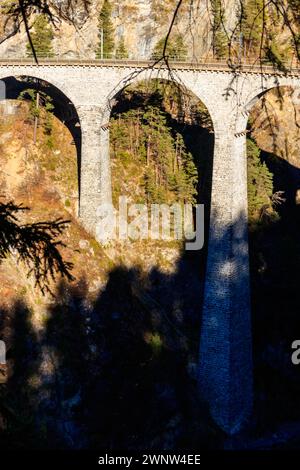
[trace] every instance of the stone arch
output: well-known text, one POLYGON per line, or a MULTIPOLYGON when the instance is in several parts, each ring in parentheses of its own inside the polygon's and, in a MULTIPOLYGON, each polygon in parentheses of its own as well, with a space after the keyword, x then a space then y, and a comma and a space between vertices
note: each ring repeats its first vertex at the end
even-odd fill
MULTIPOLYGON (((142 69, 108 69, 102 68, 98 70, 88 69, 88 83, 94 83, 91 92, 87 88, 83 90, 79 89, 67 82, 62 81, 62 87, 58 85, 62 91, 67 87, 69 91, 65 95, 73 98, 80 120, 82 135, 82 155, 80 179, 80 217, 82 222, 87 230, 94 233, 97 217, 97 208, 103 203, 111 203, 111 184, 109 150, 109 122, 113 100, 120 90, 130 84, 147 79, 170 79, 169 71, 165 70, 142 69), (100 85, 99 78, 103 78, 100 85)), ((174 77, 188 90, 196 96, 206 107, 212 120, 214 129, 218 120, 218 115, 214 116, 211 111, 217 98, 215 92, 207 93, 208 89, 205 84, 207 79, 205 74, 199 82, 197 72, 191 76, 187 70, 174 73, 174 77), (199 95, 199 88, 204 91, 199 95)), ((29 69, 33 71, 31 75, 40 77, 55 85, 55 66, 50 70, 44 72, 41 68, 38 75, 34 73, 34 68, 29 69)), ((78 73, 80 78, 81 71, 76 70, 74 76, 78 73)))
POLYGON ((55 66, 50 67, 45 67, 41 65, 37 66, 36 65, 30 66, 10 66, 4 67, 0 69, 0 81, 7 77, 30 77, 46 82, 54 88, 58 89, 71 103, 77 104, 76 90, 72 89, 72 87, 68 86, 68 82, 64 79, 60 80, 60 71, 58 74, 55 66))
MULTIPOLYGON (((288 128, 284 129, 285 125, 278 109, 276 103, 267 100, 263 112, 267 118, 267 131, 263 140, 260 140, 259 134, 254 135, 256 143, 260 150, 262 159, 272 174, 274 193, 280 192, 284 189, 286 200, 291 204, 299 200, 300 188, 300 175, 291 179, 289 187, 285 187, 283 182, 284 178, 280 176, 281 171, 277 170, 281 162, 285 169, 282 173, 287 170, 298 174, 298 163, 297 159, 298 149, 298 145, 292 145, 291 142, 297 142, 298 136, 298 131, 296 136, 292 133, 299 127, 298 120, 300 105, 300 80, 296 81, 291 81, 285 80, 275 86, 265 87, 264 89, 253 92, 253 96, 244 108, 248 110, 243 117, 244 124, 244 128, 247 129, 250 115, 255 106, 271 92, 276 92, 276 99, 281 100, 284 107, 290 105, 289 123, 288 128), (295 126, 293 131, 293 119, 295 119, 295 126), (291 140, 290 135, 296 138, 292 139, 291 140), (270 162, 273 158, 273 163, 270 162)), ((256 117, 258 120, 256 125, 259 130, 264 122, 258 117, 262 114, 257 113, 256 117)), ((265 204, 268 205, 268 200, 265 204)))
POLYGON ((269 80, 265 83, 262 81, 259 86, 255 86, 247 95, 243 97, 243 102, 240 108, 238 118, 236 122, 236 131, 237 133, 245 131, 251 111, 257 102, 265 95, 272 90, 288 87, 293 88, 295 91, 299 89, 299 96, 298 98, 300 103, 300 79, 291 79, 287 78, 279 80, 277 76, 276 79, 269 80))
POLYGON ((165 80, 163 81, 174 83, 180 87, 186 92, 195 95, 203 104, 208 111, 212 121, 213 127, 215 130, 216 121, 212 107, 206 93, 206 90, 203 90, 203 93, 199 92, 199 88, 187 77, 183 74, 179 73, 173 73, 165 69, 154 69, 150 68, 148 69, 140 70, 128 75, 117 83, 115 87, 110 91, 106 98, 102 114, 102 122, 106 124, 109 120, 115 97, 121 92, 129 86, 134 86, 139 84, 140 82, 154 80, 165 80))
POLYGON ((245 100, 245 104, 242 106, 236 121, 235 134, 238 138, 242 136, 246 141, 246 136, 248 123, 251 112, 257 103, 270 92, 275 90, 288 89, 292 89, 295 101, 295 103, 300 104, 300 80, 290 80, 286 79, 276 84, 272 83, 267 86, 261 86, 256 88, 249 94, 245 100))
POLYGON ((60 85, 56 86, 54 83, 47 80, 39 73, 25 75, 23 74, 6 74, 0 75, 1 90, 0 91, 0 100, 7 99, 17 99, 21 91, 25 90, 27 88, 40 88, 42 91, 47 90, 47 94, 53 99, 54 107, 53 113, 65 126, 69 131, 73 139, 73 142, 76 148, 77 160, 77 171, 78 193, 78 204, 80 201, 80 190, 81 168, 81 120, 78 112, 75 106, 68 96, 63 92, 60 85), (29 84, 28 84, 25 79, 37 80, 29 84))

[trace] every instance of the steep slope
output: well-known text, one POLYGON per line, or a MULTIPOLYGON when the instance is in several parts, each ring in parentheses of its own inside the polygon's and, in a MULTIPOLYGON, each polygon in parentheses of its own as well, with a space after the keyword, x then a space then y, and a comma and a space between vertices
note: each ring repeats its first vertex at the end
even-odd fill
MULTIPOLYGON (((180 255, 180 245, 172 243, 166 245, 159 242, 144 241, 116 243, 103 248, 81 227, 77 218, 78 204, 78 178, 76 149, 70 132, 53 115, 51 136, 46 134, 41 120, 38 130, 36 146, 33 142, 33 133, 34 125, 27 102, 9 100, 0 106, 0 152, 1 158, 0 181, 0 191, 3 202, 13 201, 31 209, 22 216, 22 221, 29 222, 62 218, 70 221, 69 228, 65 231, 62 241, 67 245, 62 254, 74 264, 75 286, 81 279, 85 278, 91 298, 99 293, 105 287, 108 274, 115 265, 137 266, 148 271, 155 267, 172 273, 176 268, 176 262, 180 255)), ((2 303, 7 304, 18 296, 24 297, 42 316, 44 307, 51 299, 43 297, 38 290, 34 288, 34 279, 27 279, 25 268, 10 256, 0 267, 0 295, 2 303)))

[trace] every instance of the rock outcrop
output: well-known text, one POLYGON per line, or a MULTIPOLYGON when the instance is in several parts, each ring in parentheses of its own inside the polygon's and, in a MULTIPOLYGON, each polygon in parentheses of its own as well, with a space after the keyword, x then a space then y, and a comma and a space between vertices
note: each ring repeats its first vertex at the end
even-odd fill
MULTIPOLYGON (((166 36, 177 0, 120 0, 112 1, 112 20, 115 31, 115 39, 116 45, 123 36, 130 58, 149 58, 156 43, 162 38, 166 36)), ((94 58, 96 49, 99 42, 98 32, 98 17, 104 0, 92 0, 87 11, 84 4, 84 0, 74 0, 70 6, 70 2, 66 0, 52 0, 63 19, 56 23, 54 30, 55 39, 53 43, 55 54, 67 58, 94 58)), ((190 0, 184 0, 174 27, 174 32, 182 35, 189 52, 189 58, 201 58, 211 52, 211 36, 212 22, 211 13, 207 0, 197 0, 191 5, 190 0)), ((19 31, 0 45, 0 56, 18 57, 26 55, 26 44, 27 40, 24 26, 19 31)), ((226 16, 226 29, 231 30, 236 22, 238 0, 225 0, 226 16)), ((13 33, 15 26, 12 21, 5 26, 4 15, 0 13, 0 29, 2 29, 0 36, 4 34, 4 26, 7 33, 13 33)))

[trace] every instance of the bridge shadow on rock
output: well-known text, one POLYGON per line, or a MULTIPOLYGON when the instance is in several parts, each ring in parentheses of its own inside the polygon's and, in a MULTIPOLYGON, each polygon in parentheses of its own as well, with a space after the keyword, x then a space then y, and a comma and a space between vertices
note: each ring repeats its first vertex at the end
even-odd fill
POLYGON ((97 449, 157 449, 196 448, 201 441, 207 447, 213 446, 220 439, 197 395, 195 368, 198 352, 199 315, 195 318, 189 292, 184 295, 178 295, 178 284, 182 281, 154 270, 147 276, 137 269, 129 269, 119 266, 112 270, 105 289, 92 304, 87 301, 87 285, 83 279, 77 291, 67 291, 62 285, 59 297, 62 308, 50 307, 45 336, 48 347, 53 348, 58 359, 58 374, 63 378, 61 395, 66 407, 70 421, 68 428, 75 447, 82 446, 97 449), (190 306, 189 316, 185 303, 190 306))
MULTIPOLYGON (((183 253, 172 275, 153 269, 148 274, 138 269, 116 266, 109 274, 106 287, 91 301, 87 279, 80 279, 74 286, 64 282, 58 284, 54 299, 49 303, 42 327, 35 325, 32 310, 20 299, 0 311, 0 337, 6 341, 8 352, 8 383, 0 385, 0 435, 3 448, 69 448, 148 450, 194 450, 223 448, 225 436, 213 423, 199 394, 196 383, 202 294, 204 276, 199 267, 204 251, 183 253)), ((299 211, 295 204, 295 223, 289 225, 288 218, 260 226, 250 233, 253 324, 254 329, 255 419, 252 432, 256 437, 274 429, 283 423, 300 419, 300 408, 297 404, 300 385, 297 369, 290 362, 290 346, 299 328, 299 299, 298 295, 300 250, 298 233, 299 211), (261 258, 265 264, 262 270, 261 258)), ((224 228, 224 238, 227 240, 232 227, 224 228)))
MULTIPOLYGON (((198 260, 191 251, 181 255, 175 274, 167 274, 155 269, 146 274, 138 269, 117 266, 110 271, 106 287, 91 301, 87 279, 82 279, 72 286, 64 282, 58 284, 54 299, 49 303, 42 327, 34 325, 33 312, 21 299, 0 311, 0 336, 5 340, 8 350, 8 381, 0 386, 0 424, 1 446, 5 448, 44 449, 48 448, 134 450, 193 450, 222 448, 227 437, 213 424, 196 384, 203 280, 198 260)), ((290 343, 299 327, 299 301, 297 297, 298 273, 290 268, 299 266, 290 244, 283 243, 282 221, 250 234, 252 253, 252 303, 253 307, 255 386, 255 418, 250 436, 246 433, 231 445, 240 446, 241 442, 271 431, 282 423, 300 418, 298 403, 299 379, 296 371, 290 363, 290 343), (252 250, 258 246, 269 264, 264 273, 255 267, 252 250), (286 258, 286 250, 291 250, 291 256, 286 258), (295 272, 296 279, 290 282, 295 272)), ((232 227, 223 231, 226 239, 232 227)), ((287 225, 286 230, 289 237, 291 229, 287 225)))
POLYGON ((1 397, 0 413, 3 445, 10 448, 78 448, 143 450, 148 449, 194 449, 219 447, 223 438, 210 420, 206 408, 199 399, 196 383, 196 362, 198 358, 199 326, 199 301, 192 288, 199 292, 199 287, 186 281, 187 293, 181 285, 180 273, 170 277, 155 269, 147 276, 138 270, 121 267, 111 270, 105 290, 92 303, 89 299, 87 282, 83 279, 73 288, 63 283, 57 287, 56 301, 49 305, 43 329, 37 332, 31 323, 31 311, 19 300, 13 308, 1 312, 1 334, 9 343, 9 378, 1 397))
POLYGON ((7 382, 0 385, 0 434, 1 438, 0 449, 26 449, 39 448, 42 442, 41 435, 41 428, 36 425, 36 418, 35 411, 39 390, 38 384, 40 379, 37 374, 40 366, 41 350, 38 336, 31 326, 31 310, 19 299, 12 305, 0 311, 0 325, 1 339, 5 342, 7 353, 6 357, 7 363, 7 382))

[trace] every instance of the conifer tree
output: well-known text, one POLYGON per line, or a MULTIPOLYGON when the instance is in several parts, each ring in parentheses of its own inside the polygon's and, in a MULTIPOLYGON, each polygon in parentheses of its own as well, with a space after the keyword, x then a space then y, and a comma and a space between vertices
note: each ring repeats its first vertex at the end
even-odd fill
MULTIPOLYGON (((54 55, 52 45, 53 36, 53 32, 48 20, 46 16, 41 14, 36 17, 33 26, 33 30, 31 34, 31 37, 33 44, 37 57, 51 57, 54 55)), ((31 47, 28 41, 26 46, 27 52, 27 56, 32 57, 33 55, 31 47)))
MULTIPOLYGON (((179 60, 185 60, 187 57, 188 51, 186 46, 184 42, 183 36, 181 34, 177 34, 168 40, 166 51, 166 55, 171 58, 179 60)), ((155 46, 151 57, 153 60, 160 59, 162 56, 165 44, 166 38, 164 37, 159 40, 155 46)))
POLYGON ((181 34, 177 34, 174 38, 174 45, 175 53, 175 57, 180 60, 184 60, 187 58, 188 50, 184 42, 183 36, 181 34))
POLYGON ((222 5, 222 0, 211 0, 211 5, 213 17, 213 44, 212 42, 213 49, 213 53, 214 57, 218 58, 222 58, 226 56, 227 48, 227 39, 223 24, 224 24, 224 9, 222 5))
POLYGON ((128 58, 128 52, 125 45, 124 36, 121 36, 121 37, 118 43, 116 51, 116 58, 119 59, 123 59, 128 58))
POLYGON ((145 106, 124 112, 111 120, 111 144, 113 159, 119 161, 123 167, 128 169, 135 162, 139 167, 139 171, 143 176, 142 184, 144 189, 145 199, 148 203, 165 203, 179 202, 196 203, 198 173, 192 155, 187 151, 182 134, 174 133, 168 125, 167 113, 160 105, 149 101, 145 106))
POLYGON ((266 12, 264 8, 264 0, 246 0, 243 4, 241 22, 241 30, 243 34, 244 40, 247 46, 248 52, 252 52, 256 50, 261 44, 264 25, 264 22, 266 22, 266 12))
POLYGON ((288 44, 284 47, 278 44, 277 40, 275 35, 270 33, 268 39, 268 41, 264 49, 265 57, 265 62, 269 63, 276 66, 279 70, 286 71, 285 63, 288 58, 291 54, 290 45, 288 44))
POLYGON ((299 21, 300 19, 300 0, 288 0, 287 2, 293 13, 296 20, 297 21, 299 21))
POLYGON ((111 19, 112 15, 112 8, 111 4, 109 0, 104 0, 104 1, 99 17, 99 37, 100 41, 98 47, 96 51, 96 58, 102 58, 102 52, 103 54, 103 58, 111 58, 114 51, 115 46, 114 35, 114 31, 113 24, 111 19))
POLYGON ((271 203, 270 199, 273 192, 273 179, 272 174, 268 169, 265 163, 261 161, 260 154, 260 150, 252 139, 247 139, 247 153, 248 175, 248 210, 250 219, 257 218, 259 212, 263 205, 267 205, 271 203))
POLYGON ((30 116, 34 123, 34 137, 33 135, 34 144, 36 144, 37 135, 37 131, 40 120, 43 125, 45 135, 49 136, 48 137, 49 144, 51 141, 50 137, 51 137, 53 126, 53 114, 54 106, 52 102, 52 98, 44 92, 33 88, 29 88, 22 91, 19 96, 19 99, 24 100, 29 100, 30 105, 29 110, 30 116))

